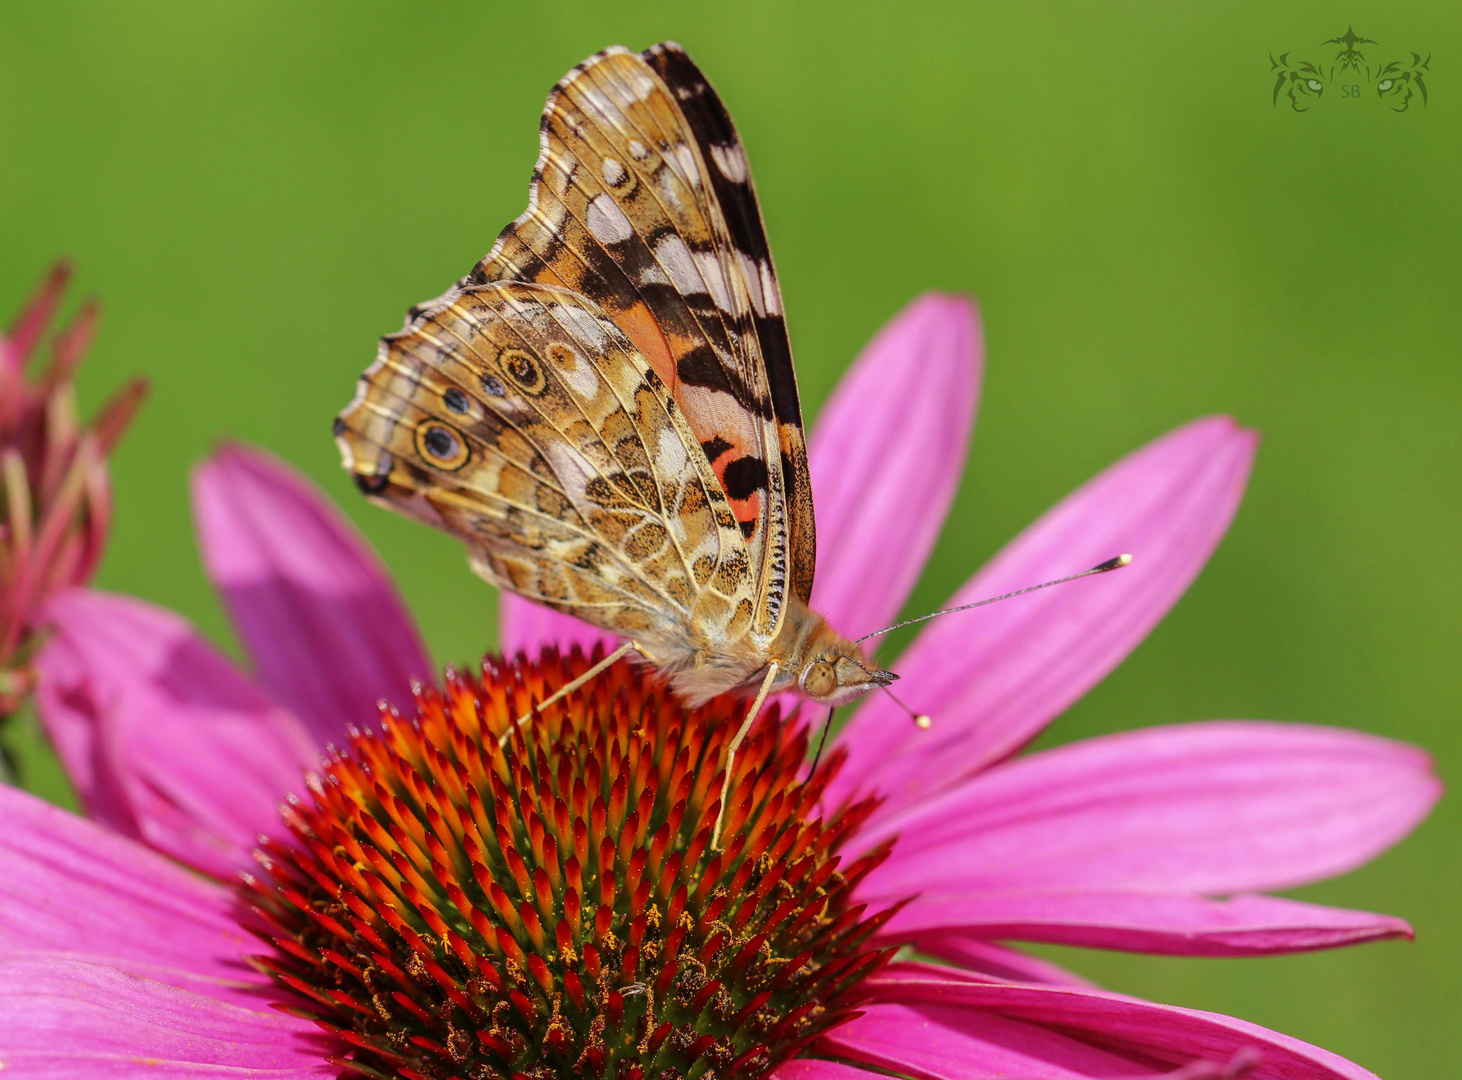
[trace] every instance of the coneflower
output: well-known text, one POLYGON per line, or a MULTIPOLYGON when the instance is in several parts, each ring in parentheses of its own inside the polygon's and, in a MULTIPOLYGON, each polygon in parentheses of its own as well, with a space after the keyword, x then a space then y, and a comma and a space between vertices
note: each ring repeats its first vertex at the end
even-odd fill
MULTIPOLYGON (((604 643, 586 628, 509 600, 502 658, 413 691, 433 674, 419 637, 382 566, 327 501, 296 474, 259 452, 228 446, 198 471, 194 489, 205 564, 226 602, 254 670, 246 675, 175 615, 132 599, 76 589, 49 605, 56 632, 40 659, 39 710, 94 823, 7 789, 0 796, 0 1076, 256 1076, 285 1080, 357 1075, 418 1079, 872 1080, 873 1076, 1375 1080, 1337 1055, 1240 1020, 1113 994, 1003 943, 1032 940, 1170 954, 1263 955, 1410 935, 1402 919, 1258 895, 1346 871, 1400 840, 1430 809, 1439 787, 1423 751, 1361 733, 1296 724, 1220 722, 1163 726, 1012 756, 1141 640, 1199 571, 1237 510, 1255 447, 1254 435, 1218 417, 1184 426, 1117 463, 1032 525, 955 597, 956 604, 1002 593, 1130 550, 1133 568, 932 623, 893 664, 908 702, 935 719, 926 731, 878 696, 857 709, 812 776, 806 770, 807 719, 767 713, 738 758, 721 849, 710 847, 726 739, 746 703, 724 698, 692 711, 665 695, 651 671, 616 666, 503 741, 509 722, 577 674, 604 643)), ((818 605, 852 634, 892 622, 935 538, 964 459, 978 383, 978 335, 966 302, 924 298, 880 335, 824 411, 810 443, 819 519, 818 605), (904 542, 889 544, 880 525, 897 505, 904 542)))
POLYGON ((869 919, 849 893, 887 853, 887 845, 848 861, 837 850, 876 802, 864 799, 824 818, 818 804, 829 771, 804 782, 805 730, 770 716, 755 729, 732 785, 721 851, 709 846, 719 806, 718 763, 736 726, 738 702, 727 697, 695 711, 679 707, 653 680, 621 663, 520 731, 511 721, 589 666, 580 649, 561 660, 551 648, 540 663, 485 663, 480 683, 449 671, 443 692, 418 688, 414 716, 384 714, 376 730, 356 731, 284 813, 293 837, 261 848, 265 874, 247 879, 246 895, 278 951, 254 962, 309 1000, 300 1011, 355 1049, 336 1063, 369 1076, 486 1078, 500 1076, 668 1077, 764 1075, 850 1016, 850 995, 894 950, 868 943, 895 908, 869 919))

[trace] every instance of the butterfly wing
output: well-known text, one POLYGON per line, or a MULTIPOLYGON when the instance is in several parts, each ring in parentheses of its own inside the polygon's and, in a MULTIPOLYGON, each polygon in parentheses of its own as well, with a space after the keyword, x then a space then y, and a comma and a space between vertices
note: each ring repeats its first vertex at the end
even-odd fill
POLYGON ((666 44, 641 55, 616 47, 587 59, 558 83, 547 102, 528 209, 504 233, 462 286, 513 279, 559 285, 594 299, 638 348, 671 392, 715 472, 746 539, 758 596, 753 632, 765 642, 779 629, 788 587, 805 602, 810 595, 816 554, 812 502, 796 387, 778 287, 744 153, 724 108, 700 72, 679 47, 666 44))
POLYGON ((562 287, 506 282, 464 289, 416 316, 411 327, 383 339, 377 361, 365 372, 356 398, 335 427, 346 466, 372 497, 464 539, 472 550, 474 568, 493 583, 610 631, 639 639, 662 667, 704 651, 711 642, 744 636, 753 618, 753 590, 745 544, 725 494, 667 388, 633 342, 594 303, 562 287))
POLYGON ((810 602, 816 558, 816 542, 812 493, 798 389, 777 277, 746 155, 731 118, 710 83, 678 44, 666 41, 641 54, 674 95, 694 137, 722 212, 735 258, 747 280, 746 296, 753 306, 749 316, 760 355, 747 365, 760 372, 756 381, 770 401, 776 425, 790 529, 790 578, 793 591, 804 603, 810 602))

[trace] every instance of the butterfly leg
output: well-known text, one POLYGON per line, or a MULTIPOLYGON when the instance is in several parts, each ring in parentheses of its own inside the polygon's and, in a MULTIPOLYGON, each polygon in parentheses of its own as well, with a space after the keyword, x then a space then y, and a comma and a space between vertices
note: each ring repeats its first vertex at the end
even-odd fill
POLYGON ((539 704, 536 709, 524 715, 517 720, 514 726, 502 735, 499 740, 500 748, 505 746, 514 731, 524 728, 532 719, 534 712, 539 711, 556 702, 589 682, 618 661, 630 653, 635 652, 644 658, 649 659, 644 647, 632 639, 622 645, 584 673, 561 687, 539 704))
POLYGON ((779 665, 773 660, 769 665, 756 696, 744 720, 729 744, 719 810, 710 845, 712 850, 718 849, 721 829, 725 817, 730 790, 735 755, 737 750, 749 731, 762 706, 779 671, 779 665))

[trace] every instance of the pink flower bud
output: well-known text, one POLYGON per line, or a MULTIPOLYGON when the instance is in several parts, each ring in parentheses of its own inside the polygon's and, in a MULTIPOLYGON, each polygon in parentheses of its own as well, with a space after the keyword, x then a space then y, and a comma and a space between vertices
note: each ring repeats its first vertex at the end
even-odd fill
POLYGON ((37 643, 38 614, 56 590, 88 582, 99 563, 111 519, 111 495, 106 459, 138 408, 147 390, 145 380, 134 380, 113 397, 88 426, 81 425, 76 414, 73 379, 94 334, 101 310, 94 301, 86 302, 68 324, 50 339, 50 360, 32 374, 27 371, 58 306, 72 270, 58 262, 6 334, 0 337, 0 718, 16 710, 34 683, 29 664, 37 643))

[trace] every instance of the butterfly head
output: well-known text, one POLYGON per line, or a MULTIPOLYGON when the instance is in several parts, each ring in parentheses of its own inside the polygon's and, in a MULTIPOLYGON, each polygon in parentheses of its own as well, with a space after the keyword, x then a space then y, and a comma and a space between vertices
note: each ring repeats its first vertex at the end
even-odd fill
POLYGON ((789 605, 779 640, 771 650, 785 672, 795 673, 797 690, 808 699, 826 706, 835 707, 852 702, 879 688, 888 686, 899 678, 894 673, 877 669, 868 659, 861 645, 838 634, 821 615, 794 599, 789 605))
POLYGON ((861 649, 851 643, 843 643, 849 651, 825 653, 816 658, 804 668, 799 677, 799 685, 804 695, 822 704, 835 707, 857 700, 878 687, 886 687, 899 678, 896 674, 870 667, 863 658, 861 649))

